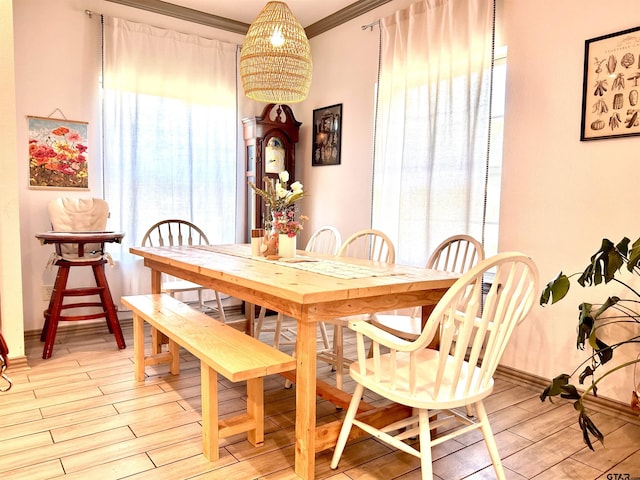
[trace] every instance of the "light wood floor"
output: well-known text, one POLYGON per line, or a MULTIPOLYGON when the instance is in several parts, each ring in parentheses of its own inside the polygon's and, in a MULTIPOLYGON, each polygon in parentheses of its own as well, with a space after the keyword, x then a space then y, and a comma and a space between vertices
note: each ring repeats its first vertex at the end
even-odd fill
MULTIPOLYGON (((15 385, 10 392, 0 394, 0 476, 1 480, 63 478, 69 479, 209 479, 240 480, 259 479, 280 480, 297 478, 293 471, 294 448, 295 388, 283 389, 284 379, 278 376, 268 377, 265 382, 266 417, 264 446, 255 449, 240 435, 223 440, 219 461, 208 462, 201 453, 199 365, 189 353, 183 353, 180 376, 171 376, 164 367, 148 368, 146 382, 134 382, 131 322, 125 320, 122 325, 129 348, 119 351, 105 327, 72 327, 59 332, 51 359, 41 360, 42 346, 37 336, 29 335, 26 346, 31 370, 10 374, 15 385)), ((640 478, 640 426, 597 413, 594 420, 606 436, 606 450, 597 444, 595 453, 584 447, 571 404, 565 403, 540 403, 539 391, 498 378, 495 390, 486 403, 509 480, 524 479, 548 480, 627 479, 640 478)), ((349 479, 412 480, 421 478, 418 459, 394 450, 370 437, 348 445, 337 471, 329 469, 331 450, 317 455, 316 477, 320 479, 345 480, 349 479)), ((440 480, 475 480, 496 478, 479 432, 474 432, 434 448, 434 470, 440 480)), ((245 408, 245 386, 222 380, 220 387, 220 412, 223 416, 245 408)), ((318 400, 319 423, 333 420, 342 415, 329 402, 318 400)), ((319 364, 319 377, 332 377, 329 367, 319 364)), ((369 396, 367 400, 375 404, 379 399, 369 396)))

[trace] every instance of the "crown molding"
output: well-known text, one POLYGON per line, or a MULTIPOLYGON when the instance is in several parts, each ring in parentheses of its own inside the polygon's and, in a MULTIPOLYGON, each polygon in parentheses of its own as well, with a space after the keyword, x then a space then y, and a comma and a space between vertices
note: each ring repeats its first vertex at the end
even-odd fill
POLYGON ((380 6, 393 0, 359 0, 354 3, 332 14, 305 28, 305 31, 309 39, 343 24, 380 6))
POLYGON ((107 0, 107 1, 164 15, 192 22, 243 35, 247 33, 250 25, 245 23, 181 6, 170 3, 160 0, 107 0))
MULTIPOLYGON (((245 23, 174 4, 160 0, 107 0, 107 1, 164 15, 243 35, 246 35, 250 25, 245 23)), ((393 0, 359 0, 305 28, 308 39, 316 36, 351 20, 393 0)))

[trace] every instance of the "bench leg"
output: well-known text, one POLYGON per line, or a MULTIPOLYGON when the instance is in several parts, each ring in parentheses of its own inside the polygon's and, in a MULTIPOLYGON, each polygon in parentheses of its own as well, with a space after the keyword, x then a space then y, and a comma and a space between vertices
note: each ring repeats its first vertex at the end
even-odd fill
POLYGON ((248 416, 254 420, 256 425, 255 429, 249 430, 247 438, 250 443, 255 446, 259 446, 263 444, 264 440, 264 394, 263 377, 247 379, 247 393, 248 397, 247 402, 247 410, 248 416))
POLYGON ((151 353, 155 355, 162 353, 162 345, 168 343, 168 338, 164 334, 153 327, 151 327, 151 339, 152 337, 151 346, 151 353))
MULTIPOLYGON (((168 352, 153 354, 153 339, 152 342, 152 352, 149 356, 145 356, 144 337, 144 318, 134 312, 133 317, 134 349, 134 375, 136 381, 145 381, 145 366, 150 365, 156 365, 160 363, 169 363, 170 373, 173 375, 179 375, 179 364, 180 360, 179 353, 180 348, 179 344, 168 338, 168 352)), ((152 327, 152 332, 157 330, 152 327)))
POLYGON ((145 378, 145 366, 144 343, 144 321, 142 317, 134 313, 133 316, 134 351, 135 371, 135 381, 143 381, 145 378))
POLYGON ((159 342, 159 332, 153 327, 151 327, 151 353, 154 354, 159 354, 161 351, 161 345, 159 342))
POLYGON ((204 456, 211 461, 219 459, 219 449, 218 412, 217 372, 210 368, 206 363, 201 361, 201 386, 202 416, 203 430, 202 428, 203 448, 204 456))

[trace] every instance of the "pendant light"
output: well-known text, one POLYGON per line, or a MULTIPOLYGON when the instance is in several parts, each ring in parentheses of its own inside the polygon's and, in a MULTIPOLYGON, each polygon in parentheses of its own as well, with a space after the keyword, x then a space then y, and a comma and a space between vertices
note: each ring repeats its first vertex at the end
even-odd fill
POLYGON ((245 38, 240 54, 240 73, 244 90, 247 97, 262 102, 282 104, 299 102, 306 99, 310 87, 312 72, 312 63, 309 42, 304 30, 287 5, 279 1, 272 1, 267 3, 250 27, 245 38))

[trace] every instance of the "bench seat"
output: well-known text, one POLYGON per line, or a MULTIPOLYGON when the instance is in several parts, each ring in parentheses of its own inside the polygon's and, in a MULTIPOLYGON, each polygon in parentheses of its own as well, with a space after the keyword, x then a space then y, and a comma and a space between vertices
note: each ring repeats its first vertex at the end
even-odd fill
POLYGON ((201 361, 201 386, 203 433, 203 452, 208 460, 219 459, 219 439, 247 431, 249 442, 257 447, 264 442, 264 387, 263 380, 265 376, 295 370, 296 364, 293 357, 200 312, 166 294, 123 296, 122 303, 133 311, 135 381, 143 381, 145 377, 145 366, 169 362, 171 374, 179 374, 179 351, 180 345, 201 361), (232 382, 247 381, 247 413, 230 418, 218 419, 217 377, 219 373, 232 382), (144 344, 144 321, 169 338, 168 352, 145 355, 144 344))

